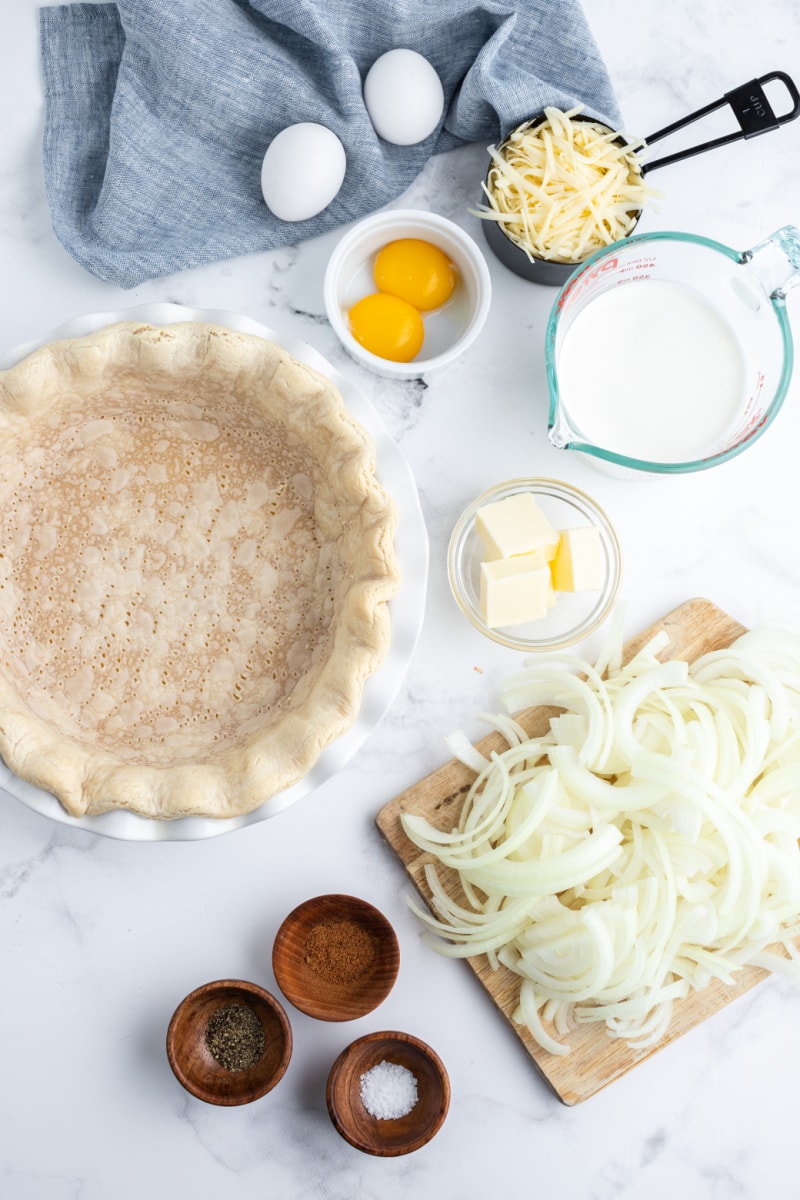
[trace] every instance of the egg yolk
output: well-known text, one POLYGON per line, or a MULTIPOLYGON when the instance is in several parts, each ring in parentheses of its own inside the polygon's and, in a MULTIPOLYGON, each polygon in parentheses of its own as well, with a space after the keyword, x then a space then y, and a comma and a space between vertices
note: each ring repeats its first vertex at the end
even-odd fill
POLYGON ((457 276, 456 268, 443 251, 438 247, 421 239, 407 238, 397 240, 387 244, 377 254, 374 267, 374 279, 379 290, 401 298, 420 310, 428 311, 443 305, 451 296, 455 287, 457 276))
POLYGON ((382 358, 397 362, 410 362, 421 349, 424 337, 424 325, 420 312, 405 300, 393 295, 380 292, 368 295, 357 302, 348 312, 350 329, 355 339, 368 351, 382 358))

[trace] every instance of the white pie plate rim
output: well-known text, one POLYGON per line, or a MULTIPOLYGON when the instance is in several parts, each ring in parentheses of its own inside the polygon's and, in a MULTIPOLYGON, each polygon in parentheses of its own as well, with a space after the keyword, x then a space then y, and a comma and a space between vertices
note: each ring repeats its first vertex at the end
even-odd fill
POLYGON ((9 368, 40 347, 55 340, 84 336, 119 321, 140 321, 159 326, 185 321, 207 322, 263 337, 282 347, 296 359, 327 375, 341 392, 349 412, 365 427, 375 442, 378 477, 396 503, 399 519, 395 545, 402 576, 400 591, 390 603, 392 631, 390 650, 383 664, 366 682, 358 717, 349 730, 325 748, 314 766, 300 782, 271 798, 250 813, 231 818, 186 817, 160 821, 122 810, 78 818, 70 816, 54 796, 15 776, 0 758, 0 789, 43 816, 75 828, 125 841, 188 841, 205 839, 255 824, 275 816, 331 779, 354 757, 391 706, 403 682, 421 631, 426 604, 428 565, 428 537, 416 485, 410 466, 365 395, 310 345, 294 337, 285 335, 242 314, 224 309, 195 308, 171 303, 157 303, 79 315, 39 337, 0 354, 0 371, 9 368))

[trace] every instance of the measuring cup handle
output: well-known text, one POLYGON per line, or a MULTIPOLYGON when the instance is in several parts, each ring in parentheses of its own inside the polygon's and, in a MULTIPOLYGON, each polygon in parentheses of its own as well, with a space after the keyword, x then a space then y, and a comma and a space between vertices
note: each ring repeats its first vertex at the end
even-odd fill
POLYGON ((731 143, 774 130, 800 116, 800 92, 789 75, 781 71, 774 71, 743 84, 729 92, 719 99, 674 122, 650 135, 644 141, 649 145, 673 133, 723 107, 729 105, 737 119, 739 130, 643 164, 643 174, 653 170, 731 143), (779 79, 786 87, 792 102, 791 110, 777 117, 764 91, 763 85, 779 79))
POLYGON ((800 284, 800 229, 794 226, 788 225, 779 229, 754 247, 742 253, 740 261, 756 274, 765 290, 773 301, 783 301, 790 289, 800 284))

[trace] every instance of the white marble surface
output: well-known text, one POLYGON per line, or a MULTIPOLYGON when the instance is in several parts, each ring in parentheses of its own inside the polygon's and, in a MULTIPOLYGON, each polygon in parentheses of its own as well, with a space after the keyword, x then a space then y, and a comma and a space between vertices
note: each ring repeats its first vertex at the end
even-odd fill
MULTIPOLYGON (((473 714, 495 701, 498 682, 519 660, 473 633, 449 597, 443 561, 449 532, 465 501, 497 480, 525 473, 556 475, 591 491, 614 519, 623 544, 630 634, 692 595, 706 595, 747 625, 800 614, 800 572, 797 555, 797 446, 800 441, 800 386, 795 381, 779 419, 754 448, 715 471, 654 482, 615 482, 547 444, 541 341, 553 293, 522 283, 491 260, 495 299, 486 329, 471 353, 445 373, 405 384, 384 382, 349 363, 323 317, 322 271, 337 237, 188 272, 125 292, 97 281, 71 261, 51 233, 40 164, 42 106, 34 0, 18 0, 0 13, 0 347, 3 351, 82 312, 160 300, 240 311, 312 344, 356 381, 373 402, 414 469, 430 534, 431 570, 426 623, 404 687, 388 715, 347 770, 273 821, 206 842, 133 844, 109 840, 48 821, 9 797, 0 797, 0 1019, 4 1084, 0 1098, 0 1194, 10 1200, 101 1200, 169 1196, 342 1200, 509 1198, 521 1194, 588 1200, 787 1200, 797 1195, 796 1115, 800 1033, 800 995, 771 980, 580 1107, 567 1109, 549 1091, 466 967, 426 951, 404 903, 405 877, 372 825, 378 808, 446 758, 442 737, 459 724, 479 733, 473 714), (307 896, 337 890, 357 892, 382 908, 399 932, 403 963, 395 991, 375 1014, 346 1026, 318 1024, 291 1009, 296 1051, 278 1090, 247 1108, 220 1110, 189 1098, 171 1075, 164 1052, 165 1027, 179 998, 205 979, 236 975, 272 986, 270 944, 285 913, 307 896), (447 1064, 452 1082, 452 1110, 438 1138, 415 1155, 391 1161, 363 1157, 336 1136, 323 1098, 328 1068, 346 1043, 367 1030, 403 1028, 431 1042, 447 1064)), ((644 134, 743 81, 777 68, 800 75, 800 25, 795 0, 700 0, 698 4, 586 0, 586 11, 611 70, 629 129, 644 134)), ((734 146, 661 173, 664 200, 641 228, 690 229, 743 249, 800 215, 800 127, 799 123, 751 143, 734 146)), ((478 223, 465 213, 484 168, 485 148, 471 146, 432 161, 401 202, 443 213, 474 233, 478 223)), ((795 333, 800 333, 799 288, 788 304, 795 333)))

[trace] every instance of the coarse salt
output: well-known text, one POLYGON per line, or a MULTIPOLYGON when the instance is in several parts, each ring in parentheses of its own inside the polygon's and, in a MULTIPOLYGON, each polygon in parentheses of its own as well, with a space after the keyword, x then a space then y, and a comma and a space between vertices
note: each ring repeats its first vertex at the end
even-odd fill
POLYGON ((370 1115, 378 1119, 397 1119, 406 1115, 413 1109, 418 1099, 417 1080, 413 1073, 399 1064, 383 1061, 373 1067, 362 1075, 360 1081, 360 1093, 363 1104, 370 1115))

